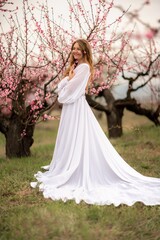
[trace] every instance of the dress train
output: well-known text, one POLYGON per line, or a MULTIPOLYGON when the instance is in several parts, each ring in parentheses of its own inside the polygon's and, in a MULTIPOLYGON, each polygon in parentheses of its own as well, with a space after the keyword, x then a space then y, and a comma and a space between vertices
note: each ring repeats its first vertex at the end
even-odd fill
POLYGON ((130 206, 137 202, 141 202, 147 205, 160 205, 160 179, 145 176, 139 173, 127 164, 118 153, 112 145, 104 133, 94 115, 85 98, 85 89, 90 73, 88 64, 80 64, 75 70, 75 77, 68 82, 68 76, 62 80, 58 86, 58 101, 63 104, 60 122, 53 157, 50 165, 44 167, 46 172, 39 171, 35 176, 38 181, 30 183, 32 187, 38 186, 45 198, 50 198, 54 200, 61 200, 65 201, 73 199, 79 204, 82 200, 89 204, 104 205, 114 204, 116 206, 123 204, 130 206))

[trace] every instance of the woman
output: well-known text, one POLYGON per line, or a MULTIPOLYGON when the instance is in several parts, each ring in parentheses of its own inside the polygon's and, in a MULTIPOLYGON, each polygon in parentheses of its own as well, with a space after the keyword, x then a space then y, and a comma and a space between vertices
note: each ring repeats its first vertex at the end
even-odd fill
POLYGON ((42 191, 45 198, 50 198, 54 200, 61 200, 65 201, 73 199, 78 203, 82 200, 89 204, 106 205, 114 204, 116 206, 121 204, 132 205, 136 202, 142 202, 146 205, 156 205, 160 204, 160 179, 143 176, 128 165, 115 150, 105 135, 90 108, 85 98, 85 93, 89 81, 93 73, 93 66, 91 50, 89 43, 86 40, 80 39, 73 43, 71 51, 70 65, 65 77, 58 85, 58 101, 63 104, 60 123, 53 157, 51 163, 48 167, 46 173, 38 172, 35 176, 38 182, 32 182, 31 186, 35 188, 39 182, 39 189, 42 191))

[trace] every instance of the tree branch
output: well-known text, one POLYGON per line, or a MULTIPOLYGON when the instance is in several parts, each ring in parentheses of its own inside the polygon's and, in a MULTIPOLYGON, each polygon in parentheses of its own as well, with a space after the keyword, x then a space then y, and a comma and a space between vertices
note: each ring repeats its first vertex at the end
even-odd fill
POLYGON ((93 108, 97 110, 106 112, 108 114, 110 113, 110 109, 109 111, 108 106, 104 106, 101 104, 93 100, 91 96, 87 94, 86 93, 86 98, 89 105, 93 108))
POLYGON ((146 71, 144 72, 140 71, 142 72, 138 72, 134 78, 132 77, 127 77, 124 75, 124 71, 122 71, 122 76, 125 80, 129 80, 130 82, 134 82, 135 81, 141 76, 145 76, 149 75, 149 73, 151 69, 151 67, 154 63, 155 62, 157 61, 160 56, 160 54, 158 54, 156 58, 152 61, 150 61, 149 65, 146 71))
POLYGON ((118 107, 119 106, 123 106, 128 110, 133 112, 139 115, 141 115, 145 116, 150 120, 157 126, 160 126, 160 118, 159 120, 160 112, 160 104, 158 107, 156 111, 151 110, 143 108, 142 106, 141 108, 141 104, 138 104, 135 99, 129 99, 128 98, 124 99, 115 101, 115 105, 118 107))

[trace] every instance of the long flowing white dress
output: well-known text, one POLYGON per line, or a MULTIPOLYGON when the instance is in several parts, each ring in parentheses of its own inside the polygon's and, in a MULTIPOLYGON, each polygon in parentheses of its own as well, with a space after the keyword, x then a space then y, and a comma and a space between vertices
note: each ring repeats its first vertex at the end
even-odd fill
POLYGON ((50 198, 54 200, 61 200, 65 201, 73 199, 78 203, 82 200, 89 204, 104 205, 108 205, 113 204, 117 206, 121 204, 132 205, 136 202, 142 202, 146 205, 160 205, 160 179, 144 176, 129 166, 116 151, 104 133, 94 115, 85 98, 85 88, 90 75, 89 65, 85 63, 78 65, 75 71, 75 75, 69 82, 67 76, 58 84, 58 101, 63 104, 55 148, 52 161, 45 172, 39 172, 35 174, 36 182, 32 182, 30 186, 34 187, 38 186, 45 198, 50 198))

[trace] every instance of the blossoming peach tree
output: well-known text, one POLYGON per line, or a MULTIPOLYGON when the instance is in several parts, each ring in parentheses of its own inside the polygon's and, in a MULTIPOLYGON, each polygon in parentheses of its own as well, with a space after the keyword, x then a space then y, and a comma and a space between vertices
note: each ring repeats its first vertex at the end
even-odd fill
MULTIPOLYGON (((77 38, 83 37, 90 42, 93 52, 95 68, 95 74, 93 82, 90 84, 89 93, 86 97, 90 105, 95 108, 106 113, 108 124, 109 136, 114 137, 121 136, 122 132, 122 118, 124 108, 137 104, 131 95, 131 90, 133 90, 133 83, 138 79, 142 72, 142 68, 137 68, 140 63, 130 43, 134 31, 127 30, 119 33, 119 28, 127 11, 122 11, 114 20, 110 20, 110 16, 114 10, 114 1, 109 2, 101 0, 89 1, 86 9, 82 1, 68 1, 68 20, 63 19, 62 15, 56 22, 54 19, 54 11, 46 4, 36 4, 36 7, 27 0, 23 0, 23 21, 18 18, 18 10, 13 14, 7 15, 6 19, 10 27, 7 33, 1 23, 0 46, 0 116, 0 132, 4 134, 6 139, 6 156, 10 158, 15 157, 30 156, 30 148, 33 143, 33 136, 36 122, 38 122, 52 117, 47 114, 54 106, 57 100, 56 88, 58 83, 62 77, 69 60, 71 43, 77 38), (129 82, 127 96, 122 99, 115 99, 112 90, 120 74, 129 82), (132 71, 132 69, 136 72, 138 77, 134 79, 126 75, 126 71, 132 71), (103 96, 106 103, 102 104, 96 100, 103 96), (130 57, 136 64, 128 62, 129 53, 132 53, 130 57)), ((155 60, 151 59, 148 50, 145 55, 147 62, 144 68, 149 74, 155 65, 158 64, 157 58, 154 54, 155 60)), ((142 67, 144 61, 139 65, 142 67)))
POLYGON ((99 78, 102 71, 104 61, 108 63, 108 68, 114 64, 112 62, 114 59, 119 67, 114 71, 107 84, 100 85, 97 89, 92 87, 92 93, 97 92, 110 86, 115 79, 123 64, 123 50, 129 38, 125 33, 117 37, 114 29, 107 40, 106 37, 106 31, 116 24, 118 26, 124 13, 112 22, 107 25, 106 21, 113 7, 113 1, 106 3, 103 1, 89 1, 89 7, 90 11, 86 11, 82 3, 76 0, 74 4, 68 1, 69 21, 69 29, 54 20, 54 15, 47 5, 38 5, 34 6, 26 0, 23 0, 23 24, 18 15, 18 10, 6 18, 10 27, 6 33, 1 22, 0 47, 0 60, 1 64, 0 69, 0 131, 5 135, 6 141, 6 156, 10 158, 15 157, 30 156, 30 148, 33 143, 33 136, 35 125, 38 121, 44 120, 48 118, 47 111, 53 107, 57 98, 56 90, 57 84, 62 77, 69 60, 71 43, 77 38, 82 37, 88 39, 92 47, 95 58, 95 78, 99 78), (117 41, 123 42, 120 55, 120 49, 112 57, 108 54, 113 44, 117 41), (37 10, 39 14, 37 19, 37 10))
MULTIPOLYGON (((160 80, 160 59, 159 28, 155 25, 153 26, 149 23, 144 21, 141 17, 141 12, 145 7, 150 7, 151 1, 143 1, 141 6, 139 8, 128 10, 125 15, 125 26, 133 22, 135 26, 132 33, 126 48, 125 49, 125 54, 129 55, 126 59, 127 61, 123 64, 121 73, 120 74, 113 83, 109 89, 105 89, 99 93, 96 97, 104 98, 107 104, 107 108, 104 112, 106 113, 108 125, 108 131, 110 137, 117 137, 121 136, 123 132, 122 123, 122 119, 124 112, 124 108, 137 114, 145 116, 157 126, 160 126, 160 80), (136 25, 139 25, 137 30, 136 25)), ((98 109, 101 109, 101 104, 96 105, 92 100, 90 105, 94 106, 98 109)), ((124 10, 120 5, 114 5, 115 8, 120 10, 123 14, 124 10)), ((109 73, 111 72, 109 71, 114 69, 113 67, 107 71, 109 73)), ((116 67, 116 61, 112 60, 116 67)), ((108 64, 106 61, 103 65, 108 64)), ((157 25, 159 21, 157 18, 157 25)))

